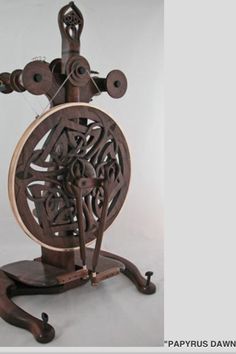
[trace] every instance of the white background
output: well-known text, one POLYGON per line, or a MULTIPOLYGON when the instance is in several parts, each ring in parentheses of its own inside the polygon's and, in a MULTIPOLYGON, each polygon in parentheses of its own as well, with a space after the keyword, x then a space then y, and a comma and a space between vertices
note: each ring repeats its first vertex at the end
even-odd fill
MULTIPOLYGON (((115 0, 82 0, 77 3, 84 16, 85 24, 81 40, 81 54, 87 58, 93 70, 98 70, 103 78, 111 69, 119 69, 124 71, 128 79, 128 90, 126 96, 119 100, 114 100, 105 94, 94 99, 93 103, 113 116, 122 129, 129 144, 132 161, 132 176, 130 189, 123 209, 105 235, 104 248, 133 260, 143 272, 153 270, 155 274, 152 280, 160 285, 156 295, 145 296, 137 292, 135 287, 125 278, 121 276, 105 282, 96 291, 88 285, 60 295, 23 297, 15 299, 16 303, 37 317, 44 311, 48 313, 50 322, 56 328, 56 339, 46 346, 157 346, 163 344, 163 172, 163 96, 162 90, 163 52, 163 1, 157 0, 142 1, 138 0, 119 1, 115 0)), ((46 56, 48 62, 60 55, 61 43, 56 14, 67 1, 31 0, 0 0, 0 43, 1 47, 0 66, 1 72, 22 68, 36 56, 46 56)), ((23 234, 12 215, 7 196, 7 175, 10 159, 17 141, 35 116, 35 111, 40 114, 47 103, 46 99, 25 94, 14 93, 10 95, 0 95, 1 118, 0 141, 1 160, 0 169, 0 223, 1 227, 0 248, 0 256, 1 264, 37 257, 41 249, 23 234)), ((37 345, 30 333, 11 326, 0 320, 0 346, 33 346, 37 345)))

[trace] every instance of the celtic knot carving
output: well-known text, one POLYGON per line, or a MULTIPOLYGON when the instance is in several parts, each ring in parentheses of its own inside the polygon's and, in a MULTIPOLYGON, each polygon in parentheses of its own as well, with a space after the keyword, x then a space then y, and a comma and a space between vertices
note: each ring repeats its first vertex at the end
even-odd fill
POLYGON ((58 17, 60 30, 63 37, 64 38, 70 41, 75 41, 75 42, 79 40, 83 27, 84 22, 82 14, 78 8, 72 3, 70 3, 62 8, 59 13, 58 17))
POLYGON ((66 25, 69 26, 73 26, 80 25, 81 23, 81 18, 77 15, 76 14, 74 11, 71 11, 65 15, 64 16, 63 20, 66 25))
MULTIPOLYGON (((76 201, 75 196, 68 187, 68 176, 73 174, 74 178, 106 178, 105 171, 107 164, 115 160, 115 181, 113 181, 113 189, 110 196, 108 212, 108 227, 118 212, 123 202, 126 193, 129 176, 129 170, 125 171, 124 166, 128 151, 121 132, 113 120, 99 111, 94 114, 88 111, 84 116, 74 114, 75 108, 72 115, 68 115, 68 110, 49 118, 42 122, 30 136, 21 153, 16 169, 15 188, 19 211, 22 205, 24 209, 22 217, 29 228, 33 229, 33 233, 38 237, 40 228, 44 238, 57 239, 63 243, 62 239, 71 239, 72 244, 77 243, 76 239, 80 234, 78 223, 78 215, 76 211, 76 201), (30 212, 33 218, 28 218, 30 212)), ((104 194, 104 189, 100 186, 83 190, 83 216, 85 229, 86 243, 95 238, 103 206, 104 194)))

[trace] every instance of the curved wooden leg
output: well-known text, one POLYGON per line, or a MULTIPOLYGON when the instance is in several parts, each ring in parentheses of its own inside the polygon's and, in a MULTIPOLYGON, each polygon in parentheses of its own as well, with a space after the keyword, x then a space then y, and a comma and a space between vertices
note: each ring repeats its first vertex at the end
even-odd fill
POLYGON ((154 284, 142 276, 142 275, 138 269, 133 263, 128 260, 124 258, 106 251, 101 251, 100 254, 105 257, 117 260, 121 262, 125 265, 125 269, 121 270, 121 272, 125 275, 134 283, 138 290, 139 291, 144 294, 152 294, 156 292, 156 288, 155 284, 154 284))
POLYGON ((55 336, 55 332, 53 327, 47 323, 47 315, 45 314, 42 315, 43 321, 40 320, 32 316, 23 310, 10 300, 11 295, 9 294, 14 294, 14 288, 17 287, 16 283, 12 280, 2 271, 0 271, 0 316, 7 322, 11 324, 25 329, 31 332, 37 341, 41 343, 47 343, 51 341, 55 336))

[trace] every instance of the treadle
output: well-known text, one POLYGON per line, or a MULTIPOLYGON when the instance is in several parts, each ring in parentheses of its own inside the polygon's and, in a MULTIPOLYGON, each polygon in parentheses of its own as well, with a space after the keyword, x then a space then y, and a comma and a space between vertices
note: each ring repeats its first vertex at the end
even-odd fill
MULTIPOLYGON (((124 270, 125 268, 125 264, 120 261, 114 259, 110 259, 106 257, 100 255, 99 258, 98 264, 96 268, 96 272, 98 273, 106 271, 112 268, 119 268, 120 270, 124 270)), ((92 268, 92 263, 93 251, 95 251, 91 248, 86 248, 86 256, 87 266, 90 271, 92 268)), ((82 262, 80 258, 79 253, 78 252, 75 256, 75 262, 78 266, 82 266, 82 262)))
POLYGON ((84 279, 88 279, 88 270, 86 269, 82 269, 72 272, 68 272, 64 274, 60 275, 59 274, 56 278, 58 282, 58 284, 67 284, 77 280, 84 279))
MULTIPOLYGON (((48 287, 55 286, 69 282, 73 280, 86 278, 87 273, 81 270, 73 272, 69 272, 63 269, 41 262, 37 260, 33 261, 27 260, 7 264, 0 268, 2 270, 7 274, 10 278, 29 286, 40 287, 48 287)), ((111 278, 115 268, 118 275, 120 271, 125 269, 125 265, 121 262, 101 256, 99 256, 99 262, 97 268, 97 273, 101 276, 97 276, 96 284, 97 283, 105 279, 111 278)), ((93 249, 86 248, 86 256, 88 268, 90 270, 92 269, 92 265, 93 249)), ((78 253, 75 261, 76 265, 82 267, 82 262, 78 253)))
POLYGON ((9 277, 22 283, 29 286, 40 287, 49 287, 58 285, 59 283, 56 277, 61 276, 67 273, 65 270, 50 265, 35 261, 23 260, 25 261, 20 261, 12 263, 5 265, 1 268, 9 277))
POLYGON ((97 285, 101 282, 115 276, 120 274, 120 268, 116 267, 112 268, 111 268, 99 273, 100 274, 96 274, 96 276, 92 276, 92 285, 97 285))

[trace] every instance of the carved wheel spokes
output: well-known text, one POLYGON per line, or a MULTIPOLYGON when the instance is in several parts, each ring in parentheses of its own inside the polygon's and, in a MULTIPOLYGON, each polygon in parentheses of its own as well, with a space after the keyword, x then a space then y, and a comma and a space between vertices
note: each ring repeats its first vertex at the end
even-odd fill
MULTIPOLYGON (((79 241, 80 233, 75 196, 69 186, 68 180, 72 178, 104 178, 106 165, 112 161, 116 161, 116 178, 110 198, 107 218, 105 229, 111 224, 119 212, 122 206, 127 193, 130 177, 130 158, 126 141, 119 127, 106 113, 90 105, 79 103, 69 103, 55 107, 47 112, 31 124, 18 143, 11 162, 9 173, 9 195, 14 214, 25 232, 36 241, 45 247, 59 250, 79 248, 79 241)), ((105 190, 101 187, 83 189, 82 197, 83 223, 85 230, 85 243, 89 243, 95 239, 102 211, 105 190)))

